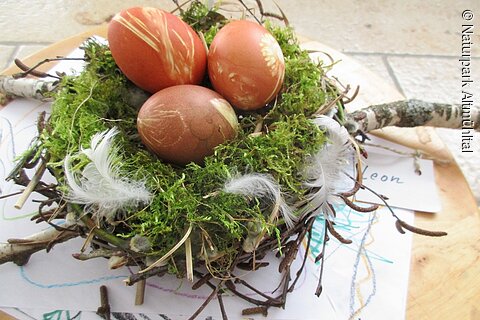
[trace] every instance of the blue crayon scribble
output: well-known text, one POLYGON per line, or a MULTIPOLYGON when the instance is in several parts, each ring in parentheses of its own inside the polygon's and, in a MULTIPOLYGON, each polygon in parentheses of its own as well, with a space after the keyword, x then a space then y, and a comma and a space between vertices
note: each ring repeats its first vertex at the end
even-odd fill
POLYGON ((38 282, 31 279, 26 272, 24 267, 22 265, 20 268, 20 274, 23 279, 30 284, 39 288, 46 289, 51 289, 68 287, 72 287, 84 285, 88 285, 101 283, 117 279, 124 279, 129 277, 125 275, 109 276, 105 276, 93 279, 79 281, 71 282, 58 283, 48 284, 43 284, 38 282))
POLYGON ((366 240, 370 232, 371 228, 373 224, 376 219, 376 211, 374 211, 370 220, 371 222, 366 229, 360 242, 359 247, 353 269, 353 274, 351 282, 350 295, 350 319, 353 319, 355 316, 357 314, 369 304, 376 293, 377 289, 376 273, 373 267, 372 262, 368 253, 365 247, 366 240), (368 265, 368 267, 371 271, 370 275, 372 287, 370 292, 367 298, 364 302, 360 302, 361 306, 355 310, 355 304, 356 300, 355 293, 357 289, 357 274, 360 264, 360 259, 363 253, 368 265))
MULTIPOLYGON (((363 234, 365 230, 373 221, 374 217, 366 216, 365 213, 360 213, 353 210, 345 205, 335 205, 336 217, 334 220, 335 224, 335 229, 341 233, 344 237, 353 241, 351 245, 341 245, 337 239, 332 238, 330 242, 335 241, 330 245, 334 244, 338 246, 330 252, 326 259, 335 253, 340 248, 346 249, 357 253, 362 245, 360 241, 357 239, 359 234, 363 234)), ((310 249, 312 257, 316 257, 321 253, 323 244, 325 219, 323 215, 317 216, 312 229, 312 235, 310 249)), ((366 254, 372 259, 391 264, 394 262, 372 251, 364 249, 366 254)), ((316 263, 320 265, 320 261, 316 263)))
POLYGON ((3 145, 4 141, 2 140, 9 138, 10 142, 11 149, 13 157, 16 157, 16 153, 14 139, 14 135, 13 126, 9 119, 6 118, 2 116, 3 117, 0 117, 1 120, 5 121, 7 127, 8 133, 4 134, 4 130, 0 131, 0 143, 2 143, 3 145))

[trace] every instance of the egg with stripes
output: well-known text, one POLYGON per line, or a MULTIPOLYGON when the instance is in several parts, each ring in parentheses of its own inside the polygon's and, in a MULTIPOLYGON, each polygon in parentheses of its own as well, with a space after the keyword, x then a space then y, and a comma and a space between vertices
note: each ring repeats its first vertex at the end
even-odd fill
POLYGON ((215 36, 210 46, 208 56, 208 74, 214 89, 227 99, 231 104, 240 109, 247 110, 255 110, 263 107, 275 98, 282 88, 285 72, 285 66, 284 57, 280 46, 272 34, 265 28, 256 22, 245 20, 235 20, 224 26, 215 36))
POLYGON ((107 38, 112 55, 117 65, 130 81, 139 87, 149 92, 153 93, 170 86, 185 84, 198 84, 203 81, 206 71, 206 59, 207 55, 205 46, 195 31, 186 23, 178 17, 161 9, 148 7, 134 7, 122 11, 113 17, 108 26, 107 38))
POLYGON ((184 165, 192 162, 201 164, 206 156, 213 154, 215 147, 236 136, 238 125, 237 117, 232 107, 224 98, 214 91, 198 85, 179 85, 164 89, 151 96, 142 106, 137 116, 137 128, 142 141, 146 147, 164 161, 179 165, 184 165))

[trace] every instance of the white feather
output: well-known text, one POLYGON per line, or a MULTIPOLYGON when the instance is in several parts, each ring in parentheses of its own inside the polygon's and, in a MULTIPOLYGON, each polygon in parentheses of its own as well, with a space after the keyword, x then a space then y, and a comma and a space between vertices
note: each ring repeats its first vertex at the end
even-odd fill
POLYGON ((317 191, 310 194, 307 199, 309 202, 301 215, 310 214, 319 215, 317 214, 322 213, 327 217, 331 215, 331 210, 328 204, 338 203, 340 199, 336 196, 339 192, 346 191, 352 188, 353 186, 349 179, 343 174, 347 169, 348 164, 353 157, 353 150, 347 130, 334 120, 325 116, 319 116, 312 120, 316 125, 325 130, 328 139, 323 148, 309 159, 305 168, 306 181, 304 183, 305 186, 317 191))
POLYGON ((70 189, 66 197, 71 202, 87 205, 88 209, 95 210, 95 215, 99 218, 104 217, 111 222, 120 210, 134 207, 147 202, 151 199, 151 194, 146 188, 143 182, 135 181, 121 176, 119 168, 115 166, 115 161, 118 151, 114 144, 113 139, 117 132, 116 127, 96 134, 91 138, 90 148, 80 150, 92 161, 86 165, 81 173, 74 172, 70 165, 70 156, 65 157, 64 168, 66 181, 70 189))
POLYGON ((265 198, 270 201, 278 207, 278 211, 282 214, 287 227, 292 228, 297 218, 293 213, 291 208, 288 206, 283 198, 279 184, 269 175, 254 173, 252 174, 246 174, 232 179, 225 184, 224 191, 229 193, 238 194, 250 197, 265 198))

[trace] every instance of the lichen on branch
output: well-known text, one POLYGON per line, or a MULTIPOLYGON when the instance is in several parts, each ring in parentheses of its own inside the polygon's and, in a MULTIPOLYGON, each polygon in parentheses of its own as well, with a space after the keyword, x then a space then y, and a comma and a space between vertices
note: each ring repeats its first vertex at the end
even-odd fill
POLYGON ((430 126, 435 127, 458 129, 466 127, 478 131, 480 130, 480 107, 471 105, 466 106, 438 103, 433 103, 415 99, 409 99, 370 106, 366 108, 346 114, 346 121, 344 125, 350 133, 355 133, 359 131, 366 132, 391 126, 404 127, 430 126))

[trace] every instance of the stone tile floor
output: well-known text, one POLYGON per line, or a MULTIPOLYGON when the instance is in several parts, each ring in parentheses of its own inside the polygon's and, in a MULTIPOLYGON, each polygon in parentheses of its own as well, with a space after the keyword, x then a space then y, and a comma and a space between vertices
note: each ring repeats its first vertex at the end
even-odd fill
MULTIPOLYGON (((475 104, 480 104, 480 0, 453 1, 449 0, 432 0, 428 1, 414 0, 397 1, 391 0, 371 0, 367 1, 345 0, 334 1, 322 0, 276 0, 298 33, 309 38, 326 44, 355 58, 389 82, 407 97, 440 102, 461 103, 461 66, 458 60, 461 54, 461 36, 463 23, 474 25, 472 60, 475 104), (462 18, 462 12, 468 9, 475 15, 469 22, 462 18)), ((118 10, 136 5, 160 7, 169 10, 175 7, 171 0, 132 0, 120 1, 98 0, 43 0, 39 1, 17 0, 2 0, 0 4, 0 68, 8 66, 15 57, 22 58, 52 43, 108 21, 118 10)), ((480 134, 475 136, 473 153, 461 153, 461 134, 452 130, 441 129, 437 131, 456 157, 480 204, 480 134)), ((275 6, 271 0, 264 0, 265 8, 274 12, 275 6)))

